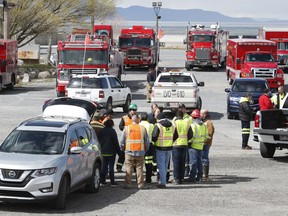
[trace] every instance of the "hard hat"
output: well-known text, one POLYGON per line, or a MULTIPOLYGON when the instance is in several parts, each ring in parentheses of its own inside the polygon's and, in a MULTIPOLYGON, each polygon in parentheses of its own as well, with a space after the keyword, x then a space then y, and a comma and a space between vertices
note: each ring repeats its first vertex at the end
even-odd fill
POLYGON ((191 114, 192 117, 196 119, 196 118, 200 118, 200 111, 197 109, 193 110, 193 112, 191 114))
POLYGON ((93 61, 93 60, 91 57, 86 60, 89 62, 93 61))
POLYGON ((129 109, 128 107, 129 112, 131 110, 136 110, 136 112, 138 108, 136 104, 130 104, 129 109))

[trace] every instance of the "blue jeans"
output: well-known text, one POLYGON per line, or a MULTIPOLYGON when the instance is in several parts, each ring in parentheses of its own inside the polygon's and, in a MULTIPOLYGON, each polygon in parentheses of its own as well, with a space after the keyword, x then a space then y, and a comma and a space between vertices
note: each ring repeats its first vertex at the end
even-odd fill
POLYGON ((114 183, 115 179, 114 181, 114 169, 115 159, 115 155, 111 156, 103 156, 103 161, 102 168, 100 176, 100 181, 101 183, 105 183, 106 181, 106 177, 108 170, 108 166, 109 168, 109 175, 111 183, 114 183))
POLYGON ((203 150, 198 150, 193 148, 189 148, 189 153, 190 169, 190 173, 189 177, 190 181, 194 182, 201 179, 203 174, 202 156, 202 154, 203 150), (196 176, 197 174, 197 178, 196 176))
POLYGON ((183 178, 184 180, 185 168, 186 154, 187 148, 173 148, 172 152, 173 168, 173 172, 174 180, 178 182, 181 182, 183 178))
POLYGON ((210 161, 209 160, 209 152, 211 145, 204 145, 202 158, 202 162, 204 166, 209 166, 210 161))
POLYGON ((159 170, 160 184, 162 185, 166 185, 166 181, 167 169, 170 158, 171 152, 172 150, 165 151, 156 149, 156 155, 157 165, 159 170))

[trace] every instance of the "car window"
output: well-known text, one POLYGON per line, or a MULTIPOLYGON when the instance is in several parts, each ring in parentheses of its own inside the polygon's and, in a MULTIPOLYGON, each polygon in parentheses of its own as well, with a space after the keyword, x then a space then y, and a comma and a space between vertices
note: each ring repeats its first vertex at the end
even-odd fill
POLYGON ((161 76, 159 80, 159 82, 172 82, 176 83, 177 82, 181 82, 192 83, 193 81, 191 77, 190 76, 178 75, 169 75, 167 76, 161 76))
POLYGON ((81 128, 76 129, 76 131, 78 138, 79 146, 82 147, 89 143, 90 141, 90 140, 85 129, 86 128, 81 127, 81 128))
POLYGON ((105 78, 96 78, 82 77, 78 77, 76 78, 72 78, 69 83, 68 86, 68 88, 91 88, 98 89, 107 88, 107 80, 106 82, 105 78))
POLYGON ((78 138, 75 130, 73 130, 70 134, 69 139, 70 143, 69 144, 69 148, 70 148, 74 147, 79 146, 78 138))
POLYGON ((121 82, 115 77, 109 77, 108 80, 109 78, 109 82, 111 86, 111 88, 122 88, 123 86, 121 82))
POLYGON ((62 153, 64 146, 64 133, 51 132, 35 131, 21 131, 15 130, 10 134, 0 147, 0 151, 11 152, 25 153, 34 154, 58 154, 62 153))
POLYGON ((269 88, 268 87, 265 82, 260 81, 260 82, 247 81, 243 81, 239 82, 236 81, 233 86, 232 89, 232 91, 237 92, 256 92, 263 93, 265 88, 269 88))

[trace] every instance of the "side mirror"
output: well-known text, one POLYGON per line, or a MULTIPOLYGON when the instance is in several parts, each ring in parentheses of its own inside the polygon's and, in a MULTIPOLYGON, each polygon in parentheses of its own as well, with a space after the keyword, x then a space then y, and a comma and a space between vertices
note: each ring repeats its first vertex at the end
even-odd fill
POLYGON ((198 86, 204 86, 206 84, 204 82, 200 82, 199 81, 198 86))
POLYGON ((240 64, 241 63, 240 58, 237 58, 236 60, 237 64, 240 64))
POLYGON ((70 151, 71 154, 80 154, 83 150, 83 148, 78 146, 74 146, 76 147, 72 147, 70 151))
POLYGON ((229 93, 230 92, 230 88, 225 88, 225 92, 229 93))

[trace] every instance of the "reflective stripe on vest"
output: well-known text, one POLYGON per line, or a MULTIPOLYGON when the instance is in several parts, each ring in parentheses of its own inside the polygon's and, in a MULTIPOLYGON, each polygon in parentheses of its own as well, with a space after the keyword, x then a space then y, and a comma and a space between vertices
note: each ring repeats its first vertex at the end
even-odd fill
POLYGON ((145 131, 146 129, 138 124, 132 124, 130 125, 125 127, 125 132, 126 137, 125 150, 130 151, 143 151, 145 148, 144 143, 144 139, 145 131))
POLYGON ((193 124, 191 125, 193 133, 192 144, 192 148, 199 150, 203 150, 205 140, 207 139, 208 135, 208 133, 207 128, 205 124, 200 125, 198 124, 193 124))
POLYGON ((190 126, 190 124, 186 121, 188 120, 183 120, 179 119, 175 121, 176 128, 178 133, 178 139, 174 142, 174 146, 187 146, 188 144, 188 137, 187 139, 188 130, 190 126))
POLYGON ((126 115, 122 117, 124 122, 124 126, 127 126, 132 124, 132 119, 128 117, 130 116, 126 115))
POLYGON ((155 142, 155 146, 162 147, 172 147, 173 145, 173 136, 175 129, 174 125, 172 124, 173 125, 169 127, 165 127, 163 126, 159 123, 155 124, 158 126, 160 133, 159 131, 159 135, 157 141, 155 142))
POLYGON ((146 130, 149 137, 149 141, 151 144, 152 140, 152 134, 154 127, 155 126, 147 121, 141 121, 139 124, 145 127, 146 130))

